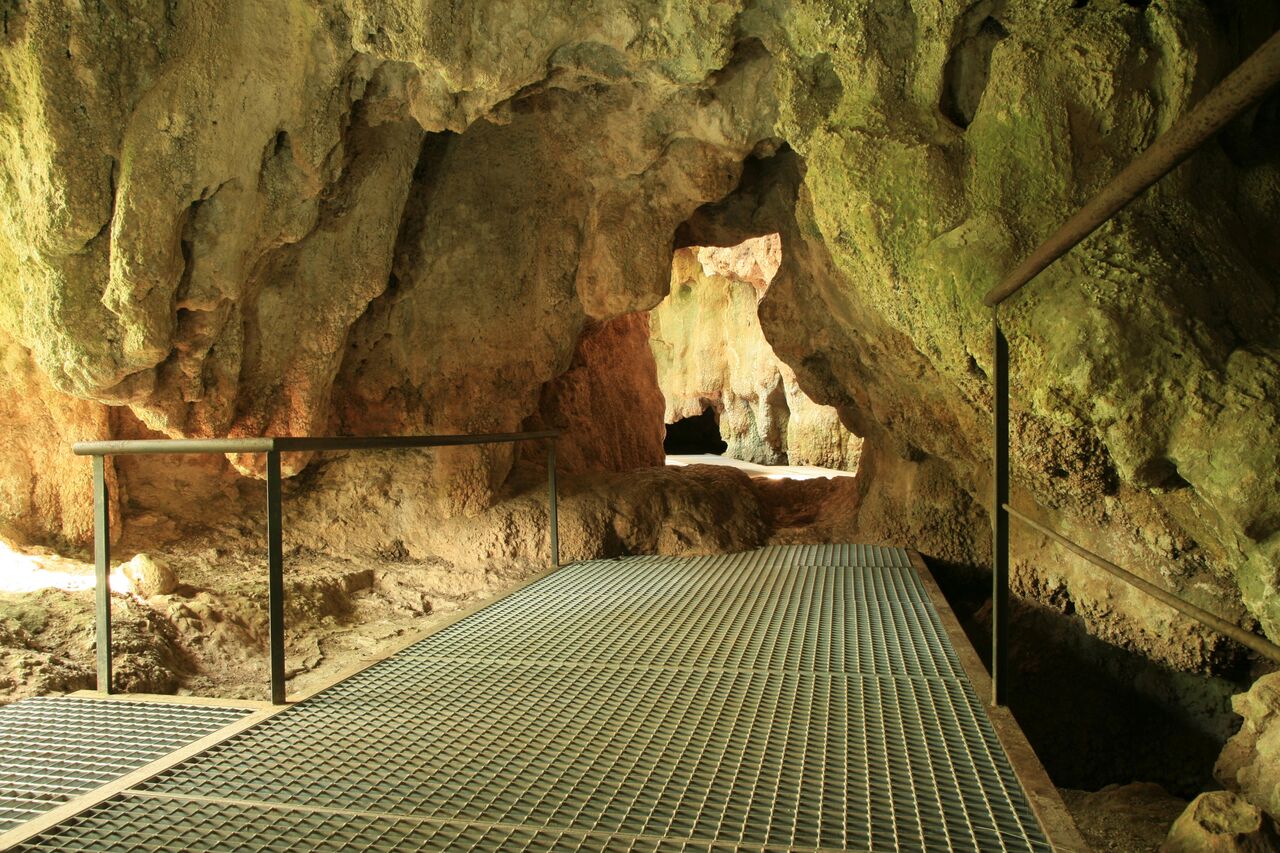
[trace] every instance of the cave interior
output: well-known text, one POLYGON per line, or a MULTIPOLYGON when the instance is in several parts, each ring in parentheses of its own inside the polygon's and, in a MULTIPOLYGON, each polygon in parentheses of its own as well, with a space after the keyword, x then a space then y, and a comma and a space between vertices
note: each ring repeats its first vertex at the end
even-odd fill
POLYGON ((728 2, 472 3, 261 0, 67 4, 0 1, 0 578, 0 700, 6 705, 100 688, 94 642, 109 574, 115 692, 262 701, 279 617, 290 695, 307 695, 373 655, 540 576, 551 546, 565 566, 639 557, 697 558, 853 542, 918 551, 984 666, 1007 674, 1002 700, 1088 843, 1098 850, 1280 849, 1280 673, 1269 651, 1280 638, 1280 35, 1280 5, 1246 1, 728 2), (1216 129, 996 307, 983 302, 1051 234, 1223 89, 1255 85, 1216 129), (74 442, 540 433, 554 440, 459 446, 104 456, 98 506, 93 468, 74 442), (1048 528, 1190 606, 1163 604, 1042 531, 1048 528), (286 567, 283 611, 274 613, 264 568, 269 539, 286 567), (691 454, 744 464, 665 464, 691 454), (992 425, 1008 424, 1006 472, 992 425), (1188 614, 1195 608, 1239 633, 1227 634, 1188 614))

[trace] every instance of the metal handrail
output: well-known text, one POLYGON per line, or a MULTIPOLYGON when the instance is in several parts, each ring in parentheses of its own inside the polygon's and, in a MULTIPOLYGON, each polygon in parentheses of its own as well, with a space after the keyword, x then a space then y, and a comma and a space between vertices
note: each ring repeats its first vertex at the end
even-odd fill
POLYGON ((270 658, 272 704, 285 704, 284 602, 281 453, 356 450, 400 449, 475 445, 544 440, 548 442, 549 535, 552 568, 559 566, 558 517, 556 474, 556 430, 518 433, 421 436, 342 437, 269 437, 204 439, 112 440, 75 443, 73 453, 92 457, 94 487, 94 523, 96 650, 98 689, 109 695, 112 691, 109 504, 104 461, 107 456, 153 454, 218 454, 237 453, 266 455, 270 658))
POLYGON ((996 307, 1107 221, 1144 191, 1185 160, 1232 119, 1261 99, 1270 89, 1280 83, 1280 33, 1276 33, 1184 115, 1051 235, 998 285, 984 295, 985 306, 996 307))
POLYGON ((1262 655, 1280 663, 1280 647, 1273 643, 1177 596, 1076 543, 1006 504, 1002 508, 1012 516, 1033 529, 1049 537, 1079 556, 1182 613, 1250 648, 1262 655))
POLYGON ((1012 516, 1060 543, 1082 557, 1182 613, 1280 663, 1280 646, 1230 623, 1125 570, 1010 508, 1009 345, 999 320, 999 305, 1113 216, 1127 204, 1177 166, 1239 114, 1253 105, 1280 82, 1280 35, 1278 31, 1231 73, 1041 244, 998 285, 985 294, 983 303, 993 309, 993 466, 994 484, 991 517, 993 530, 992 652, 991 676, 993 705, 1005 705, 1008 664, 1009 571, 1010 567, 1009 520, 1012 516))
POLYGON ((301 452, 439 447, 502 443, 555 438, 559 432, 548 430, 532 432, 489 434, 459 434, 424 436, 327 437, 252 437, 248 438, 115 440, 80 442, 73 445, 73 452, 78 455, 171 454, 301 452))

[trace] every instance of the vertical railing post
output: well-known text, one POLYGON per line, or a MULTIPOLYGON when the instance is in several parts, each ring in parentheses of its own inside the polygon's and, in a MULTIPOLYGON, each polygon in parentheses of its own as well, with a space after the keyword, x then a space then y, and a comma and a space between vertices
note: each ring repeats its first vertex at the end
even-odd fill
POLYGON ((268 451, 266 462, 267 484, 267 529, 269 564, 269 611, 271 702, 278 705, 285 703, 285 653, 283 555, 281 495, 282 484, 280 455, 278 451, 268 451))
POLYGON ((110 566, 110 529, 108 495, 105 471, 105 457, 95 454, 92 458, 93 481, 95 581, 96 650, 97 687, 100 692, 108 694, 112 693, 111 608, 111 592, 109 584, 110 566))
POLYGON ((991 512, 993 528, 992 651, 992 704, 997 706, 1006 704, 1008 675, 1009 559, 1009 516, 1004 507, 1009 501, 1010 482, 1009 455, 1009 357, 1008 342, 1000 326, 997 308, 992 312, 994 345, 993 416, 994 485, 991 512))
POLYGON ((549 515, 549 522, 551 567, 556 568, 560 566, 558 535, 558 513, 556 443, 556 438, 552 437, 548 441, 548 451, 547 455, 548 463, 549 515))

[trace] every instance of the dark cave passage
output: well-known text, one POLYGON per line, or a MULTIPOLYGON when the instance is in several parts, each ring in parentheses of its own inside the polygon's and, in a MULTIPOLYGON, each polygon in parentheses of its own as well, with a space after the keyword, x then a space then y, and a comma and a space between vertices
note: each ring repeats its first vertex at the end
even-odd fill
POLYGON ((729 446, 721 438, 717 416, 714 409, 708 405, 700 415, 679 419, 674 423, 666 425, 666 435, 664 441, 664 451, 669 455, 700 455, 705 454, 722 455, 729 446))

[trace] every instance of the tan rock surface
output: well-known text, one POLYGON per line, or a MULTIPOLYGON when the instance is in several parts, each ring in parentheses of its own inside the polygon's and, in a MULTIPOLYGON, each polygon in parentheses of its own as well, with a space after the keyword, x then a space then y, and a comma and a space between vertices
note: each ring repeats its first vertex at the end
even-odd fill
POLYGON ((133 592, 143 598, 172 593, 178 586, 178 577, 165 561, 141 553, 136 555, 121 567, 124 577, 128 580, 133 592))
POLYGON ((1214 776, 1228 789, 1236 792, 1280 822, 1280 671, 1260 677, 1247 692, 1232 697, 1233 709, 1244 719, 1240 729, 1226 744, 1214 769, 1214 776))
MULTIPOLYGON (((286 539, 297 546, 350 555, 402 552, 414 560, 443 559, 461 573, 513 571, 522 566, 546 566, 549 555, 548 511, 545 469, 531 464, 519 471, 495 506, 469 517, 440 518, 438 507, 422 495, 418 484, 431 478, 438 463, 427 453, 392 453, 343 456, 325 464, 310 488, 287 502, 286 539)), ((637 553, 700 554, 749 549, 763 543, 769 531, 747 476, 739 471, 710 466, 691 466, 684 468, 649 468, 623 473, 561 478, 559 490, 559 536, 562 562, 637 553)))
POLYGON ((813 465, 841 470, 856 470, 862 441, 842 425, 835 408, 816 404, 805 395, 793 370, 775 356, 761 328, 756 308, 780 264, 781 245, 777 235, 766 235, 729 248, 687 248, 677 250, 672 264, 671 293, 650 313, 651 341, 665 404, 664 421, 669 424, 714 408, 728 456, 759 464, 813 465))
POLYGON ((1160 853, 1273 853, 1280 844, 1280 837, 1262 810, 1236 794, 1226 791, 1213 791, 1197 796, 1172 826, 1166 839, 1160 848, 1160 853))

